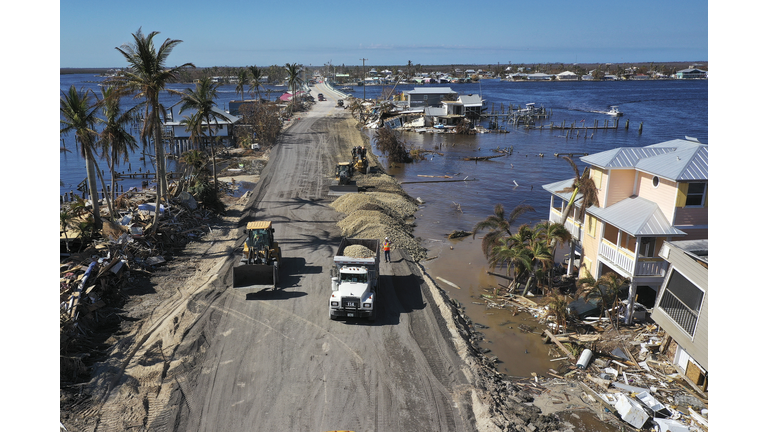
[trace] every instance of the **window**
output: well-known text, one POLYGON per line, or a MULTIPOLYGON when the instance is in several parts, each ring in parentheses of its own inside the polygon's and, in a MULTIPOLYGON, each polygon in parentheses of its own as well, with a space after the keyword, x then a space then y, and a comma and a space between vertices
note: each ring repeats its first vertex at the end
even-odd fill
POLYGON ((654 176, 652 180, 653 187, 656 188, 657 188, 660 182, 660 180, 658 176, 654 176))
POLYGON ((684 276, 673 269, 666 288, 659 303, 659 307, 689 335, 693 337, 698 319, 698 318, 704 295, 704 291, 699 288, 684 276))
POLYGON ((686 196, 685 207, 694 206, 703 206, 706 192, 706 183, 688 183, 688 191, 686 196))

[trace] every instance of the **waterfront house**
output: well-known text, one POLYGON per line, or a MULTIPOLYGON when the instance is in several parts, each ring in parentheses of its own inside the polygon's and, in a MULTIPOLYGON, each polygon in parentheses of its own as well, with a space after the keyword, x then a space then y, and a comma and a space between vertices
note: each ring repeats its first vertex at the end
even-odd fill
POLYGON ((409 108, 421 108, 429 106, 435 107, 439 107, 444 100, 454 100, 458 92, 453 91, 450 87, 416 87, 412 90, 407 92, 408 104, 409 108))
POLYGON ((577 81, 579 80, 579 76, 573 72, 569 71, 565 71, 555 75, 555 79, 559 81, 577 81))
POLYGON ((675 75, 677 79, 703 79, 708 77, 708 72, 697 68, 691 68, 677 71, 675 75))
POLYGON ((659 254, 668 264, 668 270, 652 312, 651 317, 667 334, 673 342, 667 351, 670 361, 691 383, 706 393, 708 384, 708 239, 700 240, 664 241, 659 254))
MULTIPOLYGON (((687 137, 643 147, 622 147, 579 158, 590 167, 590 176, 597 188, 598 204, 587 207, 584 218, 580 221, 577 216, 583 203, 583 196, 578 194, 564 224, 572 234, 571 257, 579 250, 582 258, 578 276, 583 278, 588 272, 596 278, 613 271, 629 281, 629 301, 633 302, 637 293, 639 302, 651 307, 667 273, 667 262, 658 254, 663 242, 674 240, 695 240, 708 238, 708 145, 687 137)), ((542 186, 551 194, 549 220, 559 223, 573 193, 564 191, 575 182, 572 178, 542 186)), ((573 267, 568 263, 568 273, 573 267)))
POLYGON ((538 73, 528 74, 527 79, 531 81, 548 81, 553 79, 553 75, 542 73, 538 73))
MULTIPOLYGON (((178 155, 193 148, 192 144, 189 140, 191 135, 183 121, 194 113, 189 110, 178 112, 178 106, 172 108, 168 111, 168 115, 163 123, 163 140, 171 143, 172 153, 178 155)), ((234 142, 233 130, 234 126, 240 122, 240 118, 216 107, 212 107, 213 111, 225 117, 225 120, 217 119, 211 121, 211 126, 210 133, 212 137, 220 139, 221 144, 227 146, 234 142)), ((205 136, 201 138, 205 142, 209 133, 208 123, 204 123, 204 128, 205 136)))
POLYGON ((456 101, 450 100, 444 100, 440 107, 425 107, 425 114, 427 120, 427 124, 441 124, 450 126, 457 124, 465 118, 472 120, 479 119, 484 103, 481 96, 474 94, 468 95, 459 95, 456 101))

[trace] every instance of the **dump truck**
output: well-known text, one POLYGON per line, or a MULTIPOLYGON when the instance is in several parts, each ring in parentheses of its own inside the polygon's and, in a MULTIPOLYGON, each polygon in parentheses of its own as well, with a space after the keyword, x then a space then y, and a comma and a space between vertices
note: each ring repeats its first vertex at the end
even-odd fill
POLYGON ((276 289, 279 282, 279 267, 282 259, 280 246, 273 236, 275 231, 271 221, 256 221, 248 223, 245 230, 246 238, 244 244, 241 258, 233 267, 233 287, 241 289, 276 289))
POLYGON ((375 239, 356 239, 343 237, 333 260, 334 264, 331 280, 332 292, 329 301, 329 318, 333 320, 340 318, 366 318, 372 321, 375 319, 377 311, 376 296, 378 288, 379 274, 379 241, 375 239), (354 246, 358 248, 347 249, 354 246))
POLYGON ((351 179, 354 171, 354 162, 339 162, 335 169, 335 180, 336 184, 329 187, 329 195, 342 195, 348 193, 358 192, 358 188, 356 182, 351 179))

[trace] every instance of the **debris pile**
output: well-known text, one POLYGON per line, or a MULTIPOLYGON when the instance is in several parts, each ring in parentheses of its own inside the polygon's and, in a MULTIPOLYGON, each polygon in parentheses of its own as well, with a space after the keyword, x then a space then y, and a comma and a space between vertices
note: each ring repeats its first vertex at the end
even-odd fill
MULTIPOLYGON (((70 353, 87 351, 92 348, 89 337, 101 327, 120 319, 115 316, 114 309, 123 305, 127 298, 125 291, 135 285, 136 279, 169 260, 189 242, 199 239, 211 230, 209 226, 215 216, 213 212, 199 206, 193 197, 183 192, 168 205, 161 205, 157 227, 153 231, 155 191, 139 191, 132 189, 118 198, 120 215, 114 222, 109 220, 106 213, 102 214, 103 227, 100 232, 91 234, 89 239, 86 232, 71 230, 72 226, 81 222, 84 216, 76 216, 67 224, 66 235, 61 235, 60 290, 60 349, 63 357, 70 353)), ((66 364, 77 365, 77 361, 68 358, 66 364)), ((77 211, 71 208, 66 211, 77 211)))
POLYGON ((674 363, 674 350, 670 336, 654 323, 644 322, 618 326, 605 318, 582 321, 571 318, 568 328, 571 332, 562 332, 548 306, 516 294, 485 289, 488 294, 480 294, 487 308, 510 309, 515 313, 526 312, 547 328, 541 333, 544 342, 554 344, 549 354, 555 364, 549 371, 550 378, 535 377, 536 386, 526 389, 538 395, 550 384, 577 383, 583 392, 581 400, 598 413, 610 412, 620 421, 637 429, 653 426, 656 430, 685 431, 708 431, 708 393, 693 382, 674 363))

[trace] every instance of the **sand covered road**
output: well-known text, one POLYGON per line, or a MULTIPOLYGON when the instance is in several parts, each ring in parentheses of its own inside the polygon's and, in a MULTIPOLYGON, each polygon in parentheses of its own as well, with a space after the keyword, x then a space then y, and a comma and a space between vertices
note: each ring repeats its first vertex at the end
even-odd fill
POLYGON ((333 430, 478 430, 474 413, 472 374, 443 328, 416 266, 403 257, 382 267, 382 312, 375 323, 329 321, 327 310, 331 256, 342 235, 336 223, 343 217, 328 205, 334 200, 326 194, 335 162, 344 159, 360 136, 349 116, 329 102, 316 108, 287 129, 279 145, 272 149, 270 160, 240 218, 233 207, 224 223, 212 231, 211 240, 195 245, 152 281, 165 296, 158 295, 150 312, 134 332, 116 343, 109 360, 99 365, 87 391, 94 400, 74 417, 91 420, 77 423, 86 430, 333 430), (255 293, 232 290, 229 271, 244 222, 255 219, 272 219, 285 258, 279 291, 255 293))

